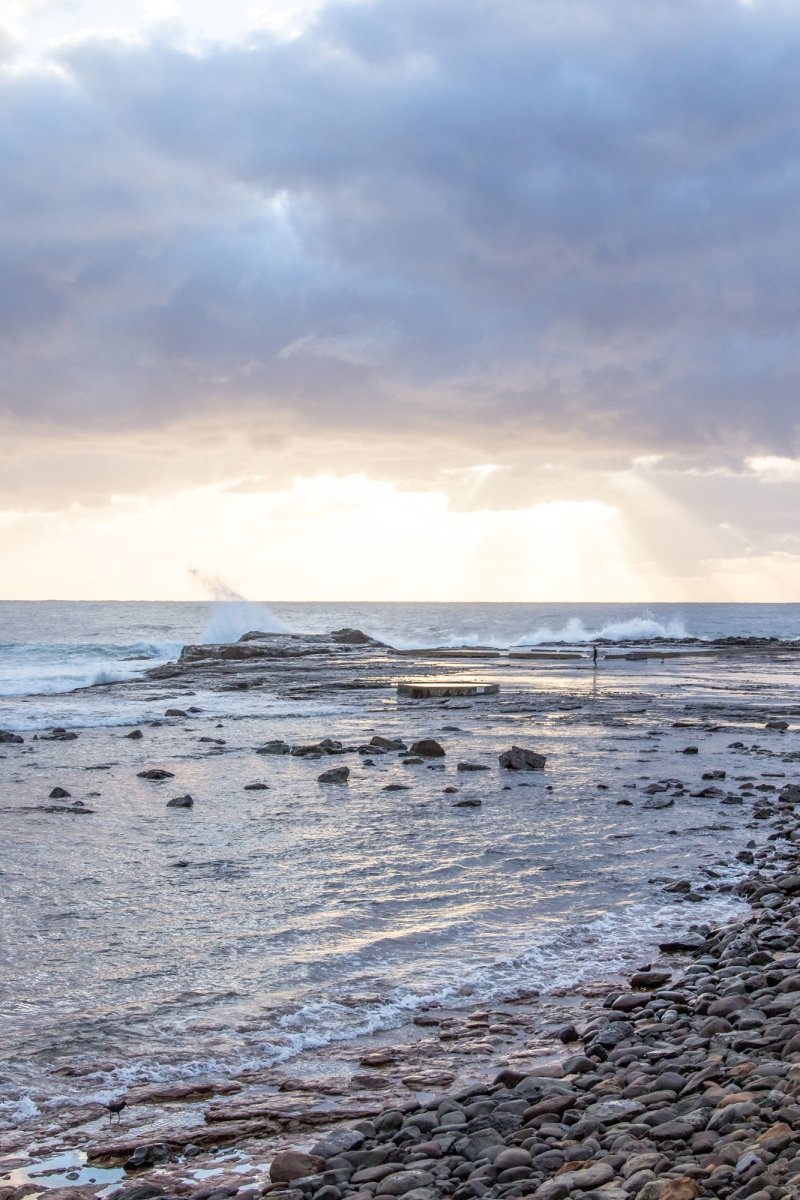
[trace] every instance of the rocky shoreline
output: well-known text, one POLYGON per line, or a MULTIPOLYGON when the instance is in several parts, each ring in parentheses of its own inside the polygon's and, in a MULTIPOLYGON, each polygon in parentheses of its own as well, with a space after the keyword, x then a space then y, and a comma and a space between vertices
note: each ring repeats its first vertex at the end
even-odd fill
MULTIPOLYGON (((639 971, 631 980, 631 989, 608 995, 603 1009, 581 1029, 566 1028, 561 1037, 581 1047, 562 1061, 526 1074, 502 1070, 490 1087, 478 1086, 422 1105, 410 1104, 326 1137, 307 1155, 288 1152, 276 1157, 271 1166, 273 1200, 378 1200, 399 1196, 419 1200, 533 1196, 539 1200, 590 1196, 598 1200, 686 1200, 707 1195, 742 1200, 775 1200, 800 1194, 800 1103, 796 1102, 800 1081, 800 827, 795 813, 800 787, 788 784, 781 793, 776 827, 766 848, 756 853, 756 868, 742 886, 753 908, 750 916, 730 927, 664 949, 690 950, 694 961, 677 980, 661 969, 639 971)), ((215 1190, 213 1200, 234 1193, 215 1190)))
MULTIPOLYGON (((788 783, 781 792, 769 842, 755 853, 754 869, 740 887, 751 903, 751 914, 731 926, 662 947, 691 954, 692 961, 679 978, 658 966, 635 973, 627 990, 613 991, 586 1025, 562 1029, 562 1040, 572 1044, 568 1057, 526 1073, 504 1068, 490 1085, 479 1085, 423 1103, 408 1103, 329 1134, 306 1153, 288 1150, 272 1159, 271 1182, 260 1190, 275 1200, 386 1200, 401 1196, 414 1200, 533 1197, 539 1200, 591 1197, 595 1200, 689 1200, 704 1196, 746 1200, 781 1200, 800 1194, 800 1103, 796 1100, 800 1082, 800 824, 795 810, 800 787, 788 783)), ((257 1195, 231 1181, 192 1191, 193 1200, 214 1200, 257 1195)), ((117 1200, 140 1200, 167 1194, 155 1184, 132 1184, 111 1194, 117 1200)))
MULTIPOLYGON (((356 1104, 349 1119, 309 1146, 308 1133, 256 1169, 236 1174, 235 1158, 224 1158, 204 1183, 191 1177, 184 1156, 199 1153, 194 1136, 186 1146, 150 1144, 140 1136, 133 1151, 111 1130, 89 1147, 90 1162, 118 1162, 123 1151, 131 1174, 120 1187, 48 1189, 50 1200, 103 1196, 111 1200, 154 1200, 172 1196, 203 1200, 255 1200, 265 1194, 276 1200, 418 1200, 534 1197, 538 1200, 691 1200, 703 1196, 734 1200, 787 1200, 800 1195, 800 1102, 800 815, 800 784, 789 782, 773 800, 767 842, 740 855, 752 868, 737 888, 750 904, 748 916, 722 928, 692 927, 685 937, 662 945, 663 959, 642 968, 558 1033, 567 1048, 562 1057, 531 1068, 506 1066, 490 1080, 422 1100, 412 1099, 360 1119, 356 1104), (689 965, 672 970, 673 954, 689 957, 689 965)), ((209 1146, 236 1110, 236 1099, 214 1101, 206 1111, 209 1146)), ((258 1133, 242 1111, 240 1132, 252 1161, 258 1133)), ((32 1185, 0 1188, 1 1200, 18 1200, 42 1190, 32 1185)), ((488 1014, 471 1013, 466 1020, 475 1030, 488 1014)), ((380 1054, 364 1066, 380 1067, 380 1054)))

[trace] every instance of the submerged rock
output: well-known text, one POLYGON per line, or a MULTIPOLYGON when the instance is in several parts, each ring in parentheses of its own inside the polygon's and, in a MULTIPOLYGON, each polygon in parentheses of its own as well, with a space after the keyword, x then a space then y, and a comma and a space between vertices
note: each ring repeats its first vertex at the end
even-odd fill
POLYGON ((318 777, 318 782, 323 783, 346 783, 350 775, 350 769, 347 767, 338 767, 321 773, 318 777))
POLYGON ((0 744, 23 744, 24 740, 22 737, 9 731, 4 730, 0 730, 0 744))
POLYGON ((256 753, 263 755, 287 755, 291 753, 291 748, 288 743, 280 739, 273 739, 264 744, 263 746, 257 749, 256 753))
POLYGON ((174 778, 174 773, 164 769, 156 768, 150 768, 137 773, 137 777, 150 781, 162 781, 170 778, 174 778))
POLYGON ((173 808, 189 808, 193 807, 194 803, 193 797, 188 794, 182 796, 176 797, 168 801, 166 806, 173 808))

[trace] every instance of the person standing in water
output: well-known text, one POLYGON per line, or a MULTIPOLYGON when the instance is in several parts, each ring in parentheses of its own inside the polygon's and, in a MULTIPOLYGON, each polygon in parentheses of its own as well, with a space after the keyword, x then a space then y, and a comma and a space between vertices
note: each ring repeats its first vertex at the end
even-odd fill
POLYGON ((593 667, 596 668, 598 660, 598 650, 596 644, 593 644, 592 655, 593 667))

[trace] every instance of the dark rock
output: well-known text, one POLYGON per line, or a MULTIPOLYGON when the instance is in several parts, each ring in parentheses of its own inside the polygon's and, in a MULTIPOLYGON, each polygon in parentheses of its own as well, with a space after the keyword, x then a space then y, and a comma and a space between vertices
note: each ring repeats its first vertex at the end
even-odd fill
POLYGON ((417 756, 424 758, 437 758, 444 757, 446 752, 439 742, 433 739, 428 738, 419 740, 411 745, 410 750, 411 754, 417 756))
POLYGON ((685 747, 681 752, 686 755, 695 755, 699 753, 699 747, 692 745, 688 745, 690 746, 685 747))
POLYGON ((0 744, 23 744, 24 740, 22 737, 9 731, 4 730, 0 730, 0 744))
POLYGON ((255 751, 261 755, 288 755, 291 751, 291 747, 284 741, 277 738, 266 743, 255 751))
POLYGON ((321 773, 318 777, 318 782, 323 783, 346 783, 350 775, 350 769, 347 767, 338 767, 321 773))
POLYGON ((59 786, 55 786, 49 794, 49 799, 59 799, 70 798, 71 794, 69 791, 59 786))
POLYGON ((174 778, 174 773, 167 770, 156 768, 150 768, 137 773, 137 777, 151 781, 162 781, 170 778, 174 778))
POLYGON ((642 806, 643 810, 660 810, 674 806, 674 797, 663 795, 653 795, 646 800, 642 806))
POLYGON ((562 1043, 567 1044, 581 1040, 580 1035, 574 1025, 567 1025, 557 1031, 557 1036, 562 1043))
POLYGON ((188 794, 182 796, 176 797, 167 802, 167 807, 178 808, 189 808, 193 807, 194 803, 193 797, 188 794))
POLYGON ((407 747, 403 740, 398 738, 394 739, 388 739, 375 734, 370 740, 369 745, 382 750, 391 751, 405 751, 407 747))
POLYGON ((166 709, 164 715, 167 717, 171 717, 186 718, 188 715, 186 711, 178 708, 171 708, 166 709))
POLYGON ((142 1183, 116 1189, 109 1194, 108 1200, 154 1200, 155 1197, 160 1197, 165 1195, 164 1189, 151 1183, 142 1183))
POLYGON ((319 742, 310 744, 300 745, 292 747, 290 752, 292 756, 303 758, 313 758, 342 753, 344 749, 340 741, 328 738, 323 738, 319 742))
POLYGON ((386 645, 357 629, 344 627, 331 633, 331 640, 337 644, 352 645, 372 645, 378 647, 386 645))
POLYGON ((125 1169, 130 1170, 137 1170, 168 1161, 170 1157, 170 1148, 165 1142, 137 1146, 125 1163, 125 1169))
POLYGON ((530 770, 543 769, 546 762, 546 756, 528 749, 512 746, 511 749, 500 754, 499 761, 501 767, 512 770, 530 770))
POLYGON ((139 729, 135 729, 130 732, 124 736, 129 739, 134 740, 138 740, 142 738, 144 733, 139 729))
POLYGON ((473 772, 488 771, 490 768, 486 765, 467 762, 458 762, 456 769, 459 772, 473 772))

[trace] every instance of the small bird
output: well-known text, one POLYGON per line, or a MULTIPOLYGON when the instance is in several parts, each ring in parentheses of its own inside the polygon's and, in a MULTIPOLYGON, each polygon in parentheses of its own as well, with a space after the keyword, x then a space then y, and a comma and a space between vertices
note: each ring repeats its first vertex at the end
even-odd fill
POLYGON ((124 1098, 120 1097, 120 1098, 113 1099, 106 1104, 109 1111, 109 1121, 110 1121, 115 1114, 119 1123, 121 1117, 121 1113, 126 1106, 127 1102, 124 1098))

